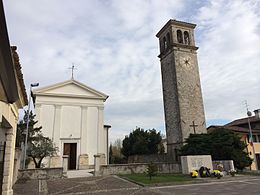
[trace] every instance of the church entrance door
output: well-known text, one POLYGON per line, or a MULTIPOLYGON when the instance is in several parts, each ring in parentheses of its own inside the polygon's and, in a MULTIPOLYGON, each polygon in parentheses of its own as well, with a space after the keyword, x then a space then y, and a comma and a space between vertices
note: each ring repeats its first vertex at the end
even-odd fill
POLYGON ((77 143, 64 143, 64 149, 63 151, 64 155, 68 155, 69 156, 68 163, 68 169, 71 170, 76 169, 76 164, 77 148, 77 143))

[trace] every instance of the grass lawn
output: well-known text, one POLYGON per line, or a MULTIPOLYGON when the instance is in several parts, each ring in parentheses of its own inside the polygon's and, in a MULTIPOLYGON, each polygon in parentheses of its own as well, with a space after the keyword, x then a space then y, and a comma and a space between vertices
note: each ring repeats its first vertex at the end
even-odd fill
POLYGON ((119 176, 133 181, 138 183, 147 184, 163 183, 182 182, 191 181, 192 179, 189 175, 175 174, 157 174, 157 176, 153 176, 151 180, 147 174, 141 173, 143 174, 135 174, 119 175, 119 176))

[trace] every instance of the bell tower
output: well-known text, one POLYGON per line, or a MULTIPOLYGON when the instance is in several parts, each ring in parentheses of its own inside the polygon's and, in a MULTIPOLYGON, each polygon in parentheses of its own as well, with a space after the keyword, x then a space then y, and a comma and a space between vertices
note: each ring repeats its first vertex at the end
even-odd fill
POLYGON ((197 56, 197 51, 198 47, 195 46, 194 34, 195 24, 193 24, 175 20, 169 20, 155 36, 159 38, 160 52, 159 56, 161 64, 161 68, 163 92, 165 119, 167 142, 167 151, 172 161, 178 161, 177 152, 184 143, 185 139, 191 134, 195 134, 206 133, 206 127, 203 103, 198 65, 197 56))

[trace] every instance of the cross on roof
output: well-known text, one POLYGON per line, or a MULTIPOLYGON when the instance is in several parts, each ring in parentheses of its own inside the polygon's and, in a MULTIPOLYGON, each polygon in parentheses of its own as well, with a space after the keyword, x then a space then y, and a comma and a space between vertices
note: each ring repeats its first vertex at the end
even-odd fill
POLYGON ((194 133, 195 135, 196 133, 196 129, 194 128, 198 127, 198 124, 197 126, 193 120, 192 125, 189 126, 192 127, 193 127, 194 133))
POLYGON ((74 67, 74 63, 73 62, 71 68, 68 69, 71 69, 71 79, 74 79, 74 70, 76 70, 75 65, 74 67))

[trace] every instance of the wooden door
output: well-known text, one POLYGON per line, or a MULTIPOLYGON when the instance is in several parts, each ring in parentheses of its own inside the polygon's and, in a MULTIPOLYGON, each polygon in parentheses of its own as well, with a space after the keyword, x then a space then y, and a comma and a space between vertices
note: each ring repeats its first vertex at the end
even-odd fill
POLYGON ((68 155, 69 156, 68 163, 68 169, 71 170, 76 169, 76 164, 77 148, 77 143, 64 143, 64 149, 63 152, 64 150, 63 154, 65 155, 68 155))
POLYGON ((76 148, 77 150, 77 144, 75 143, 71 143, 70 146, 70 158, 69 162, 70 160, 69 166, 70 164, 69 169, 76 169, 76 159, 77 153, 76 148))

